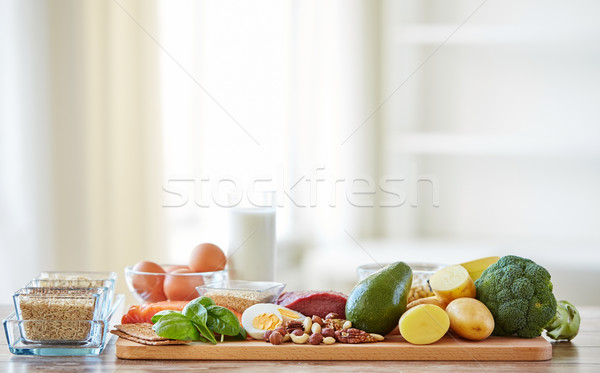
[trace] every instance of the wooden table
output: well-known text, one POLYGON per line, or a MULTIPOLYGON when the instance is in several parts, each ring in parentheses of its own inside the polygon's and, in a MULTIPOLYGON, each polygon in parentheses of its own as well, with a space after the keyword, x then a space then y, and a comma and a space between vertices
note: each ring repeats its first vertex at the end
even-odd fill
MULTIPOLYGON (((108 372, 147 371, 151 372, 182 371, 198 369, 261 371, 277 371, 286 370, 305 371, 326 368, 325 372, 356 372, 379 370, 417 372, 438 370, 445 371, 451 370, 464 371, 519 371, 538 372, 559 371, 600 372, 600 307, 581 307, 582 326, 579 334, 573 342, 553 343, 553 357, 551 361, 535 362, 463 362, 425 361, 393 362, 389 361, 366 362, 356 361, 352 362, 336 361, 328 362, 312 361, 308 362, 286 361, 265 362, 261 361, 172 361, 126 360, 117 359, 115 355, 115 338, 113 338, 103 353, 95 357, 58 357, 14 356, 8 350, 4 332, 0 341, 0 372, 81 372, 85 371, 96 372, 108 372)), ((0 315, 5 316, 10 312, 10 306, 0 306, 0 315)))

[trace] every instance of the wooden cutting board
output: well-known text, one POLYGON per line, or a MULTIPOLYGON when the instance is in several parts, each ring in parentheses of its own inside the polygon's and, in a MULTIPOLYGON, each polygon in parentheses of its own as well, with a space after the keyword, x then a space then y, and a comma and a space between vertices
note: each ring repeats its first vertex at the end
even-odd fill
POLYGON ((470 341, 446 335, 439 341, 430 345, 411 345, 398 336, 386 337, 385 341, 374 343, 357 344, 309 345, 300 345, 289 342, 276 346, 260 341, 227 342, 213 345, 196 342, 188 345, 150 346, 140 344, 119 338, 116 344, 116 357, 124 359, 192 360, 365 360, 434 360, 447 361, 451 360, 488 361, 533 361, 548 360, 552 358, 552 345, 542 337, 531 339, 500 337, 491 337, 482 341, 470 341))

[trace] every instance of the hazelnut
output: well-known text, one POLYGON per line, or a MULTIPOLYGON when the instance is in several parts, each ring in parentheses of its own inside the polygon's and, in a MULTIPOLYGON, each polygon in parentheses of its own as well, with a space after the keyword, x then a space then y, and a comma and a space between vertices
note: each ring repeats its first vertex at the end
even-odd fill
POLYGON ((319 333, 313 333, 309 338, 309 343, 313 345, 317 345, 321 343, 323 340, 323 335, 319 333))
POLYGON ((269 338, 269 342, 274 345, 279 345, 283 343, 283 337, 280 333, 274 332, 272 333, 271 333, 269 338))
POLYGON ((264 335, 264 340, 267 342, 269 342, 270 335, 271 335, 273 331, 271 330, 267 330, 264 335))
POLYGON ((333 328, 329 328, 327 327, 322 329, 321 334, 325 337, 335 337, 335 331, 333 328))
POLYGON ((333 312, 329 313, 328 313, 325 318, 328 319, 335 319, 339 318, 339 315, 337 313, 333 312))
POLYGON ((273 332, 277 332, 281 334, 283 336, 285 336, 287 333, 286 329, 284 328, 286 327, 280 326, 276 328, 273 332))
POLYGON ((303 329, 297 329, 293 330, 291 334, 297 336, 303 336, 301 335, 305 334, 303 329))
POLYGON ((312 322, 318 324, 322 327, 324 324, 322 318, 316 315, 313 315, 312 318, 312 322))

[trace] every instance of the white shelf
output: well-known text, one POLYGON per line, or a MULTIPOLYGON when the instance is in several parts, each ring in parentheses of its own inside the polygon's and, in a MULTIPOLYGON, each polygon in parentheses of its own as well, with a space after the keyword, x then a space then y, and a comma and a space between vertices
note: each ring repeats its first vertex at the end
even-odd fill
POLYGON ((600 157, 600 146, 591 138, 568 138, 533 136, 505 135, 484 135, 440 133, 403 133, 387 137, 385 145, 389 152, 397 154, 446 154, 465 155, 548 156, 579 157, 600 157))

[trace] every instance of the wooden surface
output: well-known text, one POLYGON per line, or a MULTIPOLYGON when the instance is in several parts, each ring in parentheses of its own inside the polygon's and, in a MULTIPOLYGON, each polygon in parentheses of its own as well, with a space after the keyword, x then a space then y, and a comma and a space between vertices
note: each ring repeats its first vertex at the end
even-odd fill
MULTIPOLYGON (((102 355, 95 357, 58 357, 14 356, 8 351, 4 334, 0 338, 0 372, 126 372, 141 371, 152 372, 209 370, 222 371, 251 371, 270 372, 293 371, 297 372, 323 370, 329 372, 399 371, 408 372, 447 371, 453 370, 462 372, 466 371, 563 372, 600 372, 600 307, 579 307, 582 314, 582 327, 580 333, 573 342, 552 343, 552 359, 538 362, 494 361, 473 360, 469 361, 298 361, 294 360, 280 361, 225 361, 211 360, 207 361, 179 360, 166 361, 162 360, 124 360, 116 357, 115 338, 111 341, 102 355)), ((0 306, 0 314, 3 318, 9 314, 11 306, 0 306)))
POLYGON ((328 346, 324 345, 314 346, 306 344, 300 345, 289 342, 276 346, 260 341, 229 342, 213 345, 202 343, 195 343, 188 345, 158 346, 148 346, 119 338, 116 344, 116 357, 127 359, 190 360, 304 360, 316 361, 331 360, 341 361, 358 360, 431 360, 454 361, 458 360, 495 361, 535 361, 552 359, 552 345, 542 337, 531 339, 494 337, 477 342, 446 336, 435 344, 418 346, 407 343, 399 336, 393 336, 380 343, 347 344, 339 343, 328 346))

